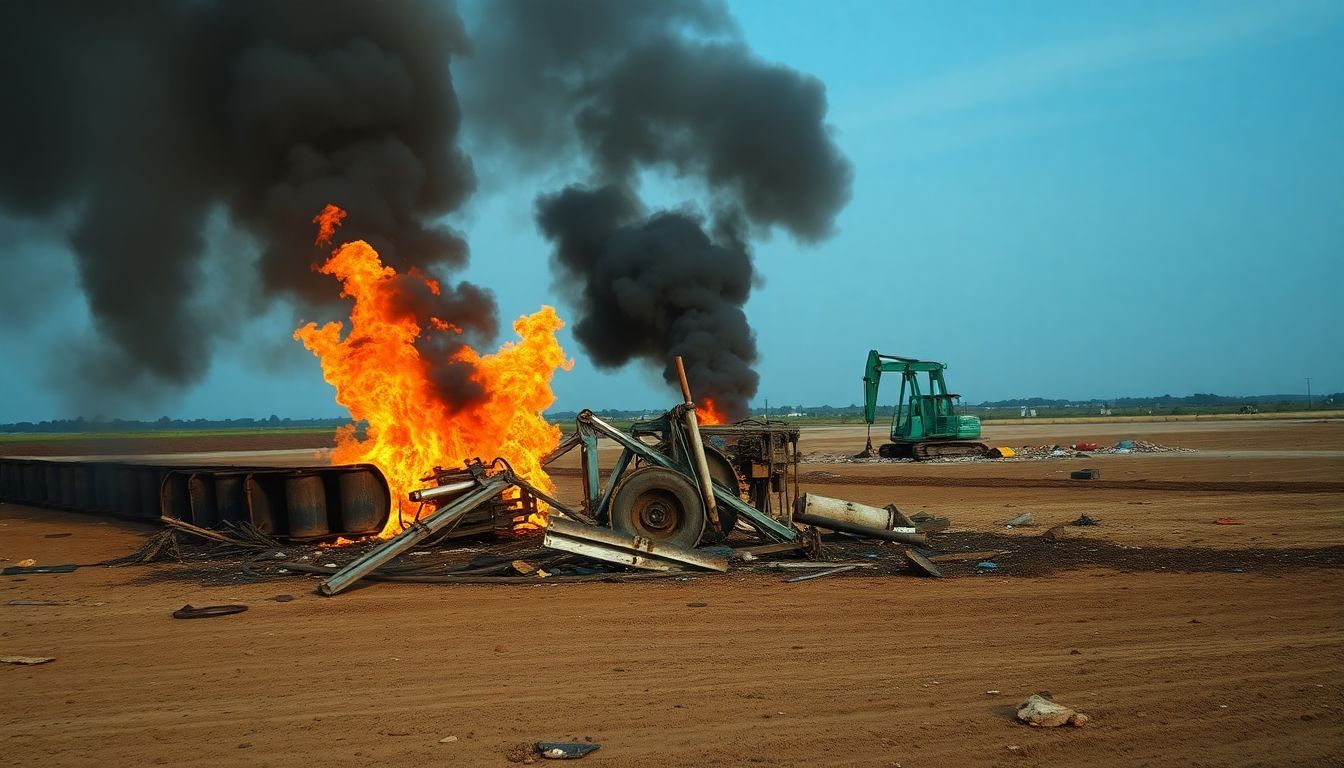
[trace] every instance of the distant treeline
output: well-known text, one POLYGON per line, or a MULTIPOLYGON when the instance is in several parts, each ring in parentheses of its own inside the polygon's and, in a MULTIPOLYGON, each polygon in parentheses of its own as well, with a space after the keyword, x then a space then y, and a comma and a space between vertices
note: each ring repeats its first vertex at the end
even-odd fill
MULTIPOLYGON (((1028 398, 981 402, 974 406, 988 408, 1037 407, 1058 407, 1092 405, 1120 408, 1188 406, 1263 404, 1291 404, 1295 407, 1300 407, 1308 403, 1308 396, 1304 394, 1289 394, 1242 396, 1226 396, 1209 393, 1197 393, 1183 397, 1165 395, 1154 397, 1132 397, 1081 401, 1062 399, 1028 398)), ((1344 392, 1310 396, 1310 402, 1314 405, 1324 405, 1344 402, 1344 392)))
MULTIPOLYGON (((1309 403, 1306 395, 1263 395, 1238 397, 1198 393, 1184 397, 1165 395, 1156 397, 1099 399, 1081 401, 1032 397, 962 405, 966 410, 986 418, 1010 418, 1018 416, 1023 408, 1035 410, 1038 417, 1097 415, 1175 415, 1235 413, 1247 406, 1266 412, 1303 410, 1309 403)), ((178 432, 182 431, 284 429, 312 428, 333 429, 348 424, 350 420, 341 418, 291 419, 272 415, 263 419, 171 419, 165 416, 153 421, 88 419, 82 418, 0 424, 0 433, 178 432)), ((863 417, 863 405, 851 404, 847 406, 774 405, 766 412, 762 409, 753 410, 753 416, 857 420, 863 417)), ((602 418, 612 422, 656 417, 665 409, 624 410, 620 409, 602 409, 593 412, 602 418)), ((1310 403, 1315 409, 1344 409, 1344 392, 1311 396, 1310 403)), ((574 422, 577 411, 552 411, 545 416, 552 423, 574 422)), ((893 417, 893 403, 878 406, 878 419, 893 417)), ((356 426, 361 433, 366 426, 362 423, 356 426)))
POLYGON ((114 419, 109 420, 80 418, 33 422, 21 422, 0 424, 0 432, 37 433, 81 433, 98 432, 121 433, 150 432, 169 432, 236 429, 243 430, 302 428, 334 428, 350 423, 349 419, 337 418, 313 419, 291 419, 273 415, 263 419, 246 418, 232 419, 171 419, 165 416, 153 421, 114 419))
MULTIPOLYGON (((989 419, 1019 418, 1023 409, 1034 410, 1036 417, 1174 415, 1237 413, 1247 406, 1266 413, 1304 410, 1309 403, 1306 395, 1264 395, 1237 397, 1203 393, 1197 393, 1186 397, 1163 396, 1084 400, 1053 399, 1034 397, 976 403, 963 403, 963 411, 989 419)), ((768 411, 754 408, 752 415, 757 418, 768 415, 773 418, 814 418, 822 420, 859 421, 863 420, 863 405, 853 403, 846 406, 772 405, 768 411)), ((662 412, 656 409, 636 410, 606 409, 593 411, 600 417, 610 421, 648 418, 662 412)), ((1311 396, 1310 404, 1313 409, 1344 409, 1344 392, 1311 396)), ((572 422, 577 413, 573 411, 549 412, 546 418, 555 423, 572 422)), ((895 403, 884 403, 877 408, 877 420, 890 420, 894 415, 895 403)))

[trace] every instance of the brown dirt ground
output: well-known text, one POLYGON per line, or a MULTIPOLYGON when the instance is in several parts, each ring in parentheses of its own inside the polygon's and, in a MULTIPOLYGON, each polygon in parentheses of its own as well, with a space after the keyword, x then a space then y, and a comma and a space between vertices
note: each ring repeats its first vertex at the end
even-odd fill
MULTIPOLYGON (((0 745, 7 763, 58 766, 154 765, 220 766, 504 765, 519 742, 592 738, 603 746, 583 760, 596 766, 1344 765, 1344 491, 1344 424, 1310 422, 1102 425, 1130 437, 1210 451, 1254 448, 1275 455, 1258 459, 1181 454, 978 464, 804 465, 803 471, 829 472, 804 490, 951 517, 957 548, 1014 548, 997 573, 938 580, 851 574, 795 584, 758 572, 664 581, 511 587, 379 584, 327 600, 314 595, 309 577, 211 587, 170 577, 178 566, 92 567, 65 574, 0 577, 0 600, 52 600, 56 605, 0 605, 0 655, 57 656, 42 666, 0 665, 0 745), (1087 728, 1044 730, 1014 724, 1011 705, 1042 689, 1095 718, 1087 728), (248 604, 240 615, 190 622, 168 618, 176 607, 226 602, 248 604), (1102 521, 1100 527, 1068 528, 1064 547, 1043 544, 1038 534, 1083 512, 1102 521), (1094 465, 1119 486, 1064 482, 1068 469, 1094 465), (1005 531, 1001 520, 1031 510, 1038 525, 1005 531), (1244 526, 1213 525, 1222 516, 1238 517, 1244 526), (286 604, 265 599, 282 592, 298 596, 286 604), (1033 569, 1064 552, 1068 561, 1033 569)), ((0 562, 98 562, 136 549, 152 528, 0 504, 0 562)), ((836 453, 862 446, 862 429, 805 431, 804 450, 836 453)), ((1018 445, 1098 439, 1090 424, 1039 427, 1018 445)), ((560 476, 561 495, 574 496, 577 478, 560 476)))

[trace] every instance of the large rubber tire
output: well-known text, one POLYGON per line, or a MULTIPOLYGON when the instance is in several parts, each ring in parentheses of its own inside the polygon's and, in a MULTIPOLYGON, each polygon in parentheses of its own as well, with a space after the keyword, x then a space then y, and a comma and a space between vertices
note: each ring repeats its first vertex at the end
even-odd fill
POLYGON ((611 527, 623 533, 690 548, 699 542, 706 526, 704 506, 697 489, 689 479, 677 472, 659 467, 643 467, 625 476, 615 490, 610 507, 611 527))

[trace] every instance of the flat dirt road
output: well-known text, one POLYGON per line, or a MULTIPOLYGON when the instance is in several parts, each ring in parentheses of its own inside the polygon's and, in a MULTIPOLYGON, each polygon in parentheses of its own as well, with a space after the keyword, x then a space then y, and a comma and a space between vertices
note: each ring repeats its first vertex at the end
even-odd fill
MULTIPOLYGON (((207 587, 181 566, 87 567, 71 573, 0 577, 0 655, 56 657, 40 667, 0 664, 0 752, 10 766, 509 766, 518 745, 539 740, 592 740, 602 745, 582 763, 595 766, 1344 766, 1344 424, 1336 422, 1227 422, 1211 424, 1058 425, 989 435, 992 443, 1017 445, 1136 437, 1197 452, 987 463, 803 464, 803 490, 947 516, 959 530, 1023 544, 995 572, 942 579, 849 575, 792 584, 773 576, 740 573, 638 583, 508 586, 378 584, 333 598, 318 598, 308 577, 207 587), (1094 718, 1086 728, 1033 729, 1013 722, 1014 705, 1041 689, 1094 718), (1043 531, 1082 513, 1102 520, 1097 527, 1067 529, 1073 560, 1043 568, 1030 560, 1043 531), (190 622, 169 618, 182 604, 248 604, 243 614, 190 622), (1069 469, 1100 467, 1102 484, 1067 481, 1069 469), (1001 521, 1030 510, 1036 526, 1005 530, 1001 521), (1243 525, 1214 525, 1218 517, 1237 517, 1243 525)), ((134 551, 154 529, 114 521, 0 504, 0 562, 95 563, 134 551)), ((862 428, 805 430, 803 450, 821 455, 851 453, 862 447, 862 428)), ((560 495, 574 498, 576 479, 561 472, 560 495)))

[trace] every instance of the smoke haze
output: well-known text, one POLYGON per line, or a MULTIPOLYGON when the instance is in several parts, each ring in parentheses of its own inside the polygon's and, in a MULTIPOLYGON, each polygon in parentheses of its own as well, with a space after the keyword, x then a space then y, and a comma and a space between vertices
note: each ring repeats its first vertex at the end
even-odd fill
POLYGON ((560 288, 577 299, 576 337, 597 365, 613 369, 639 359, 661 370, 668 383, 675 382, 671 356, 685 354, 692 391, 712 399, 733 418, 742 418, 757 387, 755 339, 743 311, 754 277, 747 237, 779 226, 801 241, 816 241, 831 235, 835 215, 850 200, 852 169, 835 144, 826 123, 825 88, 817 79, 758 59, 739 41, 732 21, 722 3, 692 0, 671 3, 595 0, 559 4, 508 0, 490 2, 467 96, 472 118, 528 160, 576 146, 589 157, 593 172, 587 188, 574 187, 538 198, 537 224, 552 243, 560 288), (702 182, 713 231, 706 232, 701 218, 681 212, 646 212, 634 189, 643 169, 660 170, 702 182))
POLYGON ((203 379, 216 348, 245 316, 284 298, 304 314, 330 313, 338 306, 334 284, 312 268, 328 254, 312 245, 312 216, 330 202, 350 212, 339 238, 368 240, 399 274, 418 266, 440 282, 435 294, 418 278, 399 282, 394 300, 428 329, 436 316, 461 332, 427 331, 419 342, 446 403, 462 405, 482 399, 469 364, 449 362, 462 343, 488 343, 499 330, 494 298, 481 286, 443 281, 469 258, 465 239, 439 221, 460 208, 477 186, 472 163, 458 146, 463 114, 451 69, 472 56, 463 98, 483 145, 520 165, 541 167, 578 156, 591 170, 573 186, 537 197, 536 224, 553 245, 556 286, 576 304, 575 335, 597 365, 614 369, 638 360, 672 379, 671 357, 684 355, 695 393, 714 398, 729 415, 742 416, 757 387, 755 338, 743 310, 757 276, 748 242, 777 228, 806 243, 826 238, 850 195, 852 168, 831 137, 824 86, 813 77, 758 58, 746 47, 726 6, 713 0, 494 0, 483 4, 476 41, 470 41, 453 5, 427 0, 365 1, 151 0, 113 4, 88 0, 0 0, 0 82, 10 117, 0 123, 0 220, 60 221, 96 331, 58 380, 75 402, 114 397, 150 400, 203 379), (222 290, 208 255, 207 223, 220 217, 249 234, 253 249, 231 257, 239 277, 222 290), (648 210, 637 186, 646 170, 688 179, 704 192, 692 210, 648 210))
MULTIPOLYGON (((311 216, 329 202, 353 212, 341 236, 367 240, 399 271, 412 264, 445 272, 465 264, 467 246, 453 230, 428 222, 457 208, 476 186, 471 163, 456 146, 461 116, 447 64, 467 48, 466 36, 452 7, 426 0, 379 4, 347 0, 273 3, 260 0, 122 3, 6 0, 0 7, 0 70, 9 117, 0 123, 0 209, 25 217, 73 216, 67 237, 98 336, 79 375, 62 377, 78 396, 94 391, 150 398, 200 380, 239 305, 259 306, 283 296, 307 312, 331 308, 336 296, 330 280, 311 269, 326 256, 312 246, 311 216), (253 295, 233 295, 223 302, 201 302, 205 220, 219 209, 254 237, 261 252, 255 264, 240 258, 237 267, 257 271, 253 295)), ((472 334, 491 336, 498 324, 490 295, 473 285, 445 288, 432 310, 472 334)))

